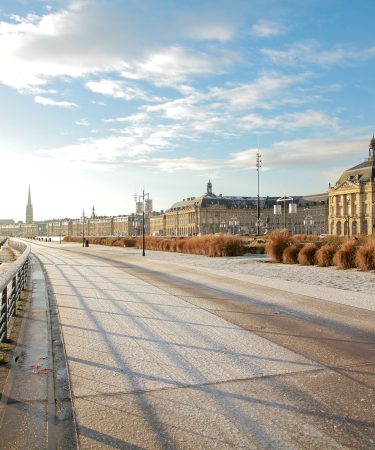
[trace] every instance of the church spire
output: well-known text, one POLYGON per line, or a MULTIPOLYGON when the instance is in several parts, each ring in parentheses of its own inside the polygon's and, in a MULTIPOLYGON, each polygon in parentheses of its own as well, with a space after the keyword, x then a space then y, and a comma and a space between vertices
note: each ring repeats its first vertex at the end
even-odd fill
POLYGON ((29 223, 33 223, 33 207, 31 201, 31 191, 30 186, 29 184, 28 197, 28 202, 26 206, 26 223, 29 224, 29 223))
POLYGON ((369 144, 369 160, 375 160, 375 136, 373 133, 373 136, 369 144))
POLYGON ((212 184, 210 180, 209 180, 207 184, 207 195, 212 195, 212 184))

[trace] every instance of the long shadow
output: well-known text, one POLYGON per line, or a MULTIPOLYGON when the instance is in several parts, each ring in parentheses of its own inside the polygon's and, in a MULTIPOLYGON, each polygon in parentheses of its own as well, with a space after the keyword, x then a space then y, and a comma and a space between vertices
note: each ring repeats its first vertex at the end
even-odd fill
MULTIPOLYGON (((268 445, 272 439, 272 438, 260 430, 255 423, 248 423, 245 418, 240 417, 234 412, 236 404, 233 401, 241 400, 250 403, 260 404, 270 408, 275 407, 273 402, 252 397, 247 397, 242 395, 230 393, 229 395, 219 390, 214 386, 210 386, 209 391, 216 399, 217 402, 227 411, 233 413, 233 411, 240 426, 245 430, 250 431, 259 444, 268 445)), ((291 411, 296 413, 313 415, 322 419, 328 419, 346 423, 350 423, 355 426, 369 426, 373 427, 373 424, 365 421, 357 421, 354 419, 348 422, 348 417, 344 417, 337 415, 332 415, 330 412, 324 413, 324 404, 321 402, 315 402, 313 412, 311 409, 294 407, 280 403, 275 404, 277 409, 289 411, 291 407, 291 411)), ((156 418, 155 413, 146 412, 149 405, 149 402, 144 398, 139 405, 142 411, 146 414, 145 417, 151 416, 154 422, 150 422, 156 433, 165 431, 163 427, 160 428, 160 423, 156 418)), ((148 329, 144 330, 144 324, 139 323, 139 318, 135 318, 135 322, 141 331, 145 331, 146 335, 153 336, 155 339, 156 334, 148 329)), ((156 312, 168 315, 171 321, 174 316, 166 314, 167 313, 156 306, 156 312)), ((174 355, 175 363, 178 364, 183 361, 179 355, 174 355)), ((115 298, 106 298, 113 304, 115 304, 121 310, 115 298)), ((186 328, 189 328, 192 333, 196 334, 197 330, 190 325, 186 324, 186 328)), ((85 305, 85 301, 80 296, 79 292, 77 292, 77 299, 85 305)), ((311 405, 311 397, 306 395, 304 401, 311 405)), ((280 387, 281 391, 285 390, 285 384, 281 382, 280 387)), ((193 385, 192 388, 202 390, 202 387, 193 385)), ((106 332, 99 324, 99 332, 106 332)), ((97 324, 97 320, 95 316, 93 316, 93 323, 97 324)), ((107 345, 111 346, 111 342, 107 340, 107 345)), ((296 390, 295 394, 298 399, 298 390, 296 390)), ((203 376, 198 370, 197 375, 203 376)), ((181 366, 186 368, 186 362, 181 366)), ((155 309, 155 305, 148 305, 150 306, 155 309)), ((222 345, 222 350, 225 351, 225 349, 222 345)), ((213 345, 218 345, 214 341, 213 345)), ((90 316, 90 311, 88 311, 88 315, 90 316)), ((207 385, 204 389, 207 391, 207 385)), ((121 289, 125 289, 122 285, 121 289)), ((193 368, 189 366, 189 370, 193 368)), ((166 341, 160 341, 164 343, 166 341)))
MULTIPOLYGON (((208 293, 217 292, 216 299, 220 298, 224 301, 227 299, 232 300, 236 300, 241 303, 258 306, 274 312, 282 313, 292 317, 298 318, 307 322, 326 327, 329 330, 333 330, 337 332, 344 332, 352 336, 359 337, 363 336, 362 330, 347 324, 344 325, 340 322, 321 315, 318 317, 314 314, 306 312, 293 308, 285 306, 280 306, 268 301, 258 299, 250 295, 236 294, 225 289, 209 288, 204 284, 191 280, 187 281, 182 277, 148 268, 140 267, 127 261, 124 265, 124 269, 129 269, 133 271, 137 271, 145 276, 157 277, 158 281, 162 279, 171 286, 181 283, 179 287, 189 285, 189 289, 194 288, 208 293)), ((98 255, 90 254, 91 258, 108 261, 110 263, 116 262, 116 259, 98 255)), ((346 310, 352 310, 354 315, 359 308, 344 305, 346 310)), ((371 341, 375 342, 375 329, 366 333, 371 335, 371 341)), ((279 292, 285 292, 274 288, 267 288, 276 294, 279 292)), ((366 311, 369 316, 373 314, 375 322, 375 312, 370 311, 366 311)), ((65 249, 69 252, 83 255, 75 250, 69 250, 65 249)), ((209 295, 204 297, 208 300, 212 299, 209 295)), ((306 296, 306 298, 311 298, 313 302, 316 299, 306 296)), ((134 276, 138 278, 136 274, 134 276)))
MULTIPOLYGON (((285 359, 274 358, 262 356, 261 357, 250 353, 245 353, 235 352, 228 350, 223 351, 218 349, 212 348, 203 347, 195 345, 178 343, 171 341, 164 340, 137 336, 121 333, 106 331, 107 334, 112 336, 117 337, 153 343, 158 344, 163 344, 174 347, 177 347, 207 352, 212 353, 223 354, 231 355, 235 357, 247 357, 253 359, 258 359, 262 361, 267 361, 274 362, 285 363, 285 359)), ((64 328, 79 329, 77 330, 87 331, 95 333, 100 333, 100 331, 91 328, 76 326, 78 325, 64 324, 63 325, 64 328)), ((312 364, 303 362, 302 361, 298 362, 289 361, 290 364, 296 364, 299 366, 306 366, 312 370, 316 369, 316 364, 312 364)))
MULTIPOLYGON (((182 368, 188 369, 187 373, 191 376, 193 373, 198 382, 208 381, 201 372, 196 367, 191 365, 186 359, 174 351, 169 350, 166 356, 173 359, 176 366, 182 368)), ((140 408, 148 419, 157 436, 168 436, 167 432, 160 421, 158 420, 156 415, 148 410, 151 406, 141 402, 140 408)), ((129 367, 109 340, 109 336, 105 335, 104 338, 106 340, 108 348, 110 348, 117 360, 122 361, 126 368, 126 372, 129 372, 129 367)), ((260 442, 266 443, 270 441, 270 436, 264 432, 254 429, 252 433, 255 438, 260 442)), ((138 319, 134 319, 134 324, 136 324, 140 331, 151 336, 155 333, 145 326, 143 322, 138 319)), ((130 382, 134 391, 140 391, 144 389, 137 380, 129 379, 130 382)), ((91 311, 87 310, 88 315, 102 333, 105 331, 97 320, 93 315, 91 311)), ((84 299, 81 297, 78 291, 77 296, 80 302, 86 307, 84 299)), ((107 302, 109 300, 121 309, 122 305, 115 304, 115 299, 107 299, 107 302)), ((92 281, 92 283, 98 290, 104 294, 103 290, 92 281)), ((192 333, 197 334, 197 330, 187 326, 191 328, 192 333)), ((235 405, 227 405, 229 411, 235 405)), ((165 349, 159 347, 159 351, 165 351, 165 349)), ((168 437, 168 441, 172 443, 173 441, 168 437)), ((137 399, 138 403, 141 400, 137 399)))
MULTIPOLYGON (((122 373, 128 380, 134 391, 141 391, 142 387, 137 378, 133 378, 128 375, 132 370, 127 362, 123 359, 121 354, 118 351, 115 345, 113 345, 108 334, 101 324, 90 310, 83 297, 73 284, 71 284, 71 290, 75 293, 77 300, 84 308, 91 321, 97 328, 105 342, 108 348, 117 360, 121 361, 122 365, 125 369, 122 373)), ((156 411, 154 411, 152 405, 148 403, 143 396, 138 396, 137 401, 139 407, 143 412, 155 435, 158 439, 163 438, 161 441, 166 440, 170 443, 170 448, 174 449, 173 438, 172 438, 163 424, 158 418, 156 411)), ((60 270, 61 275, 69 284, 69 280, 65 275, 61 269, 60 270)), ((68 360, 70 356, 67 354, 68 360)))

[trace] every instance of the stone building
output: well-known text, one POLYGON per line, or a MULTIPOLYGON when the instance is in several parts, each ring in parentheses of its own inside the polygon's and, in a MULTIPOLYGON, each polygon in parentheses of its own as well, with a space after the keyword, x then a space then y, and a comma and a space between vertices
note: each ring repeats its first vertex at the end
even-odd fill
POLYGON ((207 185, 207 190, 204 195, 197 197, 191 197, 175 203, 168 210, 150 218, 150 234, 158 236, 185 236, 224 233, 222 234, 239 234, 243 235, 256 234, 259 228, 260 234, 266 234, 275 229, 286 227, 291 233, 316 234, 327 233, 327 194, 322 194, 307 196, 294 196, 286 198, 270 197, 259 197, 260 223, 257 222, 258 212, 257 205, 258 197, 231 196, 214 195, 210 180, 207 185), (291 208, 289 204, 295 205, 291 208), (280 208, 275 208, 278 204, 280 208))
POLYGON ((374 209, 375 207, 375 139, 374 135, 369 144, 369 152, 367 160, 351 168, 345 170, 334 186, 330 187, 329 192, 329 233, 335 235, 348 237, 362 235, 375 235, 374 227, 375 221, 374 209))

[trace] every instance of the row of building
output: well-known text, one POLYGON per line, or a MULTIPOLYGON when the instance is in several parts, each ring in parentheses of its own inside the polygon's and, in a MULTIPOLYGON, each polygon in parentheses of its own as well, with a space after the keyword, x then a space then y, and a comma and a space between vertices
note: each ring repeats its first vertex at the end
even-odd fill
POLYGON ((156 236, 189 236, 221 233, 245 235, 268 234, 274 229, 285 228, 294 234, 327 234, 351 236, 375 234, 375 140, 374 135, 369 144, 368 160, 344 172, 334 186, 330 185, 327 193, 305 196, 261 197, 231 196, 216 195, 213 191, 212 182, 208 182, 206 191, 202 196, 186 198, 175 203, 166 211, 156 212, 152 211, 152 201, 147 199, 145 204, 138 202, 136 214, 106 217, 96 217, 94 207, 90 218, 83 216, 75 219, 51 220, 36 222, 32 220, 32 210, 30 187, 26 212, 26 223, 0 223, 0 235, 29 237, 38 236, 139 236, 143 232, 142 211, 145 206, 145 233, 156 236))

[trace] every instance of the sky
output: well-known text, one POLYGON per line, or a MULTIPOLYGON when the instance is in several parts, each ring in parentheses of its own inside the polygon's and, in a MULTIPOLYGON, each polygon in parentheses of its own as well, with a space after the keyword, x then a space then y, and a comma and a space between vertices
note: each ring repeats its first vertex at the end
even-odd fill
POLYGON ((129 214, 135 211, 134 195, 145 191, 153 201, 155 210, 168 209, 175 201, 205 193, 207 181, 211 178, 215 194, 257 196, 256 153, 261 153, 260 196, 305 195, 327 192, 329 183, 334 184, 344 170, 368 158, 368 144, 375 129, 375 36, 372 31, 375 14, 375 2, 370 0, 187 0, 183 2, 168 0, 38 0, 0 0, 0 219, 25 220, 28 188, 30 184, 35 220, 81 216, 83 208, 88 214, 94 205, 97 215, 129 214))

